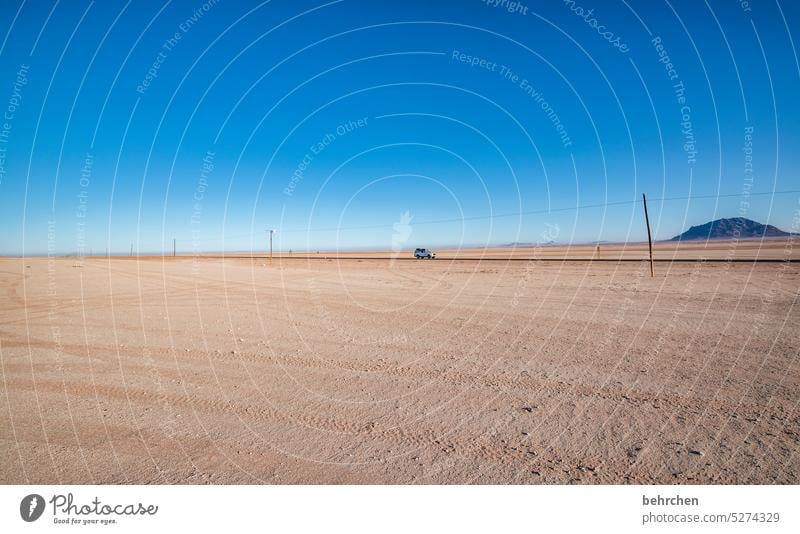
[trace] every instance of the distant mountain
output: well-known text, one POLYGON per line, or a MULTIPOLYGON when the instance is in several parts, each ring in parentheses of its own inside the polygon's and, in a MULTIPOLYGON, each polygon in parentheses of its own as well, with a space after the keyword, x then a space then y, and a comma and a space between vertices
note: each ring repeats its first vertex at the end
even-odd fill
POLYGON ((671 241, 682 241, 715 239, 779 237, 784 237, 793 235, 770 225, 765 225, 749 219, 738 217, 737 218, 719 219, 697 226, 693 226, 685 232, 672 238, 671 241))
POLYGON ((514 242, 500 245, 501 247, 522 248, 532 248, 539 247, 556 246, 557 244, 555 241, 551 240, 546 242, 514 242))

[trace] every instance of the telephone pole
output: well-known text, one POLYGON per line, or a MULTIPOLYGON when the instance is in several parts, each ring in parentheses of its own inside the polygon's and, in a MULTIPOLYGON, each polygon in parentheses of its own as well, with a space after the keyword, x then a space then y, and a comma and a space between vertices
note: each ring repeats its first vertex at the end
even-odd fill
POLYGON ((273 257, 273 234, 275 230, 274 229, 270 229, 269 231, 268 229, 269 235, 269 239, 270 261, 273 257))
POLYGON ((646 195, 647 194, 643 193, 643 200, 644 212, 647 230, 648 237, 649 253, 650 265, 651 277, 654 277, 654 265, 651 234, 648 214, 646 202, 646 195))
POLYGON ((177 256, 176 255, 176 240, 174 237, 173 242, 173 257, 177 256))

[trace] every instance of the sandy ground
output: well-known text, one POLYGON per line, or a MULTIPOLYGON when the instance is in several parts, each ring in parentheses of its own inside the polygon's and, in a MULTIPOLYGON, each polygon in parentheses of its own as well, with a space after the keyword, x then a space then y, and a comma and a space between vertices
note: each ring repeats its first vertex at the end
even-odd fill
MULTIPOLYGON (((653 244, 654 257, 656 261, 690 260, 704 259, 711 260, 800 260, 800 237, 784 238, 723 240, 676 242, 657 242, 653 244)), ((511 247, 442 249, 435 250, 438 259, 497 259, 594 260, 612 261, 619 260, 641 260, 649 258, 648 243, 607 243, 570 245, 532 246, 519 245, 511 247)), ((387 250, 381 251, 338 252, 325 251, 297 252, 290 254, 286 251, 274 252, 273 259, 279 257, 287 259, 308 258, 386 258, 411 259, 411 251, 398 252, 387 250)), ((232 253, 235 257, 244 255, 232 253)))
MULTIPOLYGON (((646 262, 527 262, 315 260, 180 258, 160 259, 0 259, 0 483, 800 483, 800 312, 797 307, 800 264, 659 263, 653 280, 646 262)), ((772 253, 785 254, 782 243, 772 253)))

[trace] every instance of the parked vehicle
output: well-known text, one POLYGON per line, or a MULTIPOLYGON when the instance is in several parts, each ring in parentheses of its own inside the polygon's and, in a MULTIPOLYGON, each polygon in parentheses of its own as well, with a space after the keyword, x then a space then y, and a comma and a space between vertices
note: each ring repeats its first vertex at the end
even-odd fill
POLYGON ((427 249, 423 248, 416 248, 414 253, 415 259, 435 259, 435 253, 427 249))

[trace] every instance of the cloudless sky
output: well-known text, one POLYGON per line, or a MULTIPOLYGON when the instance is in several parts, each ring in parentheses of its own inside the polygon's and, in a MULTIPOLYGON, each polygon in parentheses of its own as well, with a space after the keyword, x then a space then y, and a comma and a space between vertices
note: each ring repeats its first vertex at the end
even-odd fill
POLYGON ((640 200, 646 191, 656 239, 667 239, 693 225, 722 217, 742 216, 795 231, 799 194, 752 195, 800 189, 800 69, 795 48, 800 11, 797 2, 669 1, 372 1, 66 1, 9 0, 0 14, 0 105, 5 115, 0 127, 0 254, 87 253, 171 250, 174 237, 180 251, 260 250, 267 246, 266 229, 274 228, 277 249, 390 248, 404 212, 411 217, 402 246, 448 246, 537 242, 639 241, 646 238, 640 200))

